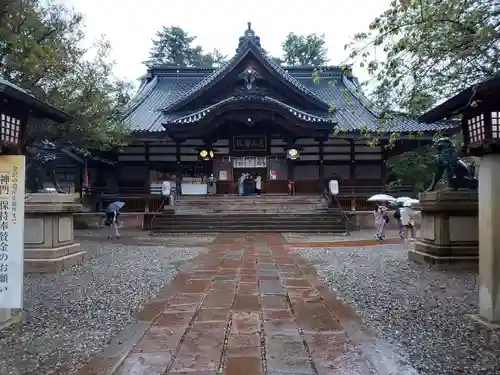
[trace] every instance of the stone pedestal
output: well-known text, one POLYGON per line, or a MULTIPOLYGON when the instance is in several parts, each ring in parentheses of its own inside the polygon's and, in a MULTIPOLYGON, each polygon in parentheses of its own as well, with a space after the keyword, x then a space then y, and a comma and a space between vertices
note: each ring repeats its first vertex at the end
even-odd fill
POLYGON ((25 207, 24 262, 24 273, 53 273, 72 266, 83 261, 85 253, 74 240, 73 213, 82 211, 82 205, 75 202, 75 196, 68 194, 54 194, 39 193, 28 195, 25 207))
POLYGON ((494 154, 484 156, 481 160, 479 171, 479 225, 480 229, 479 236, 479 253, 480 257, 479 266, 479 318, 487 323, 500 324, 500 155, 494 154))
POLYGON ((1 330, 9 326, 14 323, 14 320, 12 318, 11 310, 9 309, 0 308, 0 330, 1 330))
POLYGON ((415 249, 409 251, 409 259, 419 263, 432 265, 440 269, 452 265, 477 267, 479 250, 478 245, 479 236, 478 231, 478 193, 471 191, 436 191, 434 192, 427 192, 420 195, 420 202, 422 218, 421 227, 421 237, 415 245, 415 249))

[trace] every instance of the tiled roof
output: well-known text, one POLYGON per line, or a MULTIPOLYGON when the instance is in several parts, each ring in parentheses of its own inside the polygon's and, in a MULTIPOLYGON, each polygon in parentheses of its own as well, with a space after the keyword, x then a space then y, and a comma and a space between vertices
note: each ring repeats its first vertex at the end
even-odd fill
POLYGON ((329 123, 333 124, 336 123, 335 116, 331 115, 325 116, 320 116, 297 109, 272 97, 256 95, 247 95, 243 96, 232 96, 200 110, 184 115, 177 114, 165 115, 163 119, 163 123, 185 124, 198 122, 208 116, 216 110, 229 105, 246 101, 250 103, 265 102, 278 107, 282 109, 301 120, 306 122, 329 123))
MULTIPOLYGON (((212 110, 223 107, 236 99, 232 95, 215 104, 189 112, 180 111, 181 107, 189 102, 202 92, 208 89, 234 69, 247 54, 251 53, 273 72, 286 85, 317 105, 319 112, 310 113, 268 96, 263 96, 259 99, 289 111, 303 121, 321 123, 337 123, 337 127, 343 131, 359 131, 363 129, 370 131, 381 131, 381 119, 376 109, 371 106, 369 100, 364 94, 356 78, 348 78, 339 67, 323 67, 319 83, 313 82, 313 67, 296 67, 284 68, 280 66, 264 53, 260 47, 260 40, 254 33, 249 39, 246 32, 244 37, 240 38, 240 44, 235 56, 219 68, 191 68, 155 67, 149 71, 149 81, 141 85, 141 89, 127 107, 125 111, 127 119, 136 131, 156 132, 165 130, 161 123, 193 123, 203 118, 212 110), (328 110, 331 105, 333 111, 328 110)), ((457 127, 456 123, 450 122, 427 124, 401 116, 393 116, 384 122, 383 129, 388 132, 407 132, 443 130, 457 127)))
POLYGON ((456 123, 450 122, 428 124, 401 116, 394 116, 381 122, 379 115, 376 110, 370 103, 360 88, 353 84, 351 80, 343 74, 335 83, 327 78, 321 80, 315 84, 311 78, 299 78, 299 80, 305 84, 333 106, 339 129, 343 131, 358 131, 363 128, 369 131, 396 132, 408 132, 431 131, 444 130, 456 127, 456 123))
POLYGON ((32 115, 43 118, 47 118, 59 123, 61 123, 72 120, 71 116, 59 109, 37 98, 29 92, 14 84, 0 77, 0 93, 12 99, 23 103, 33 109, 32 115))
POLYGON ((329 105, 306 86, 302 84, 282 68, 269 57, 265 55, 259 47, 252 43, 247 43, 245 48, 240 49, 236 55, 220 67, 205 77, 190 89, 180 95, 173 101, 162 109, 166 111, 173 111, 179 108, 182 104, 190 101, 194 98, 201 92, 207 89, 216 83, 222 78, 232 71, 245 56, 249 53, 253 53, 255 57, 262 60, 266 64, 270 66, 270 69, 274 71, 282 81, 294 89, 326 106, 329 105))

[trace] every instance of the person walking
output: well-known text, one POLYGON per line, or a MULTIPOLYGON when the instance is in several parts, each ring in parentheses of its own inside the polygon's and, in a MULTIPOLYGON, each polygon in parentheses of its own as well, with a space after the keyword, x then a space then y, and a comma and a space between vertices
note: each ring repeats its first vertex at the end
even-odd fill
POLYGON ((108 235, 108 239, 112 239, 113 235, 114 234, 117 240, 121 237, 118 228, 118 223, 119 211, 115 210, 114 211, 110 211, 106 212, 106 215, 104 224, 108 227, 110 232, 108 235))
POLYGON ((244 172, 243 172, 238 181, 238 190, 239 196, 243 196, 244 194, 244 182, 246 177, 244 172))
POLYGON ((404 230, 401 218, 401 212, 403 209, 402 204, 398 203, 398 204, 394 213, 394 217, 396 220, 398 227, 399 235, 401 239, 404 239, 405 237, 404 230))
POLYGON ((257 173, 255 179, 255 188, 257 196, 260 196, 261 192, 262 182, 262 178, 259 173, 257 173))
POLYGON ((409 240, 414 240, 415 238, 415 226, 414 219, 415 213, 413 209, 412 209, 410 205, 404 205, 402 209, 401 210, 401 219, 404 230, 404 237, 406 242, 409 240))
POLYGON ((383 240, 385 237, 385 227, 388 221, 387 212, 387 208, 383 205, 377 205, 376 203, 374 210, 374 218, 376 230, 375 237, 380 240, 383 240))
POLYGON ((208 195, 215 195, 216 193, 216 182, 215 177, 213 173, 211 173, 208 180, 208 187, 207 191, 208 195))
POLYGON ((170 175, 166 174, 167 175, 164 175, 162 184, 161 189, 162 195, 164 198, 162 209, 163 207, 163 209, 170 204, 171 194, 172 185, 170 179, 171 181, 171 179, 170 175))

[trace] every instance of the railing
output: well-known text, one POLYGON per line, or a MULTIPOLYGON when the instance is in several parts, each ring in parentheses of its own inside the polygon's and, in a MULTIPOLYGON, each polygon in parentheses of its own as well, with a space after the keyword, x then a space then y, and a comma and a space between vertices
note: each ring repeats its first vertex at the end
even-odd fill
POLYGON ((156 212, 162 206, 164 198, 162 195, 157 195, 147 194, 143 192, 141 193, 125 193, 121 192, 117 193, 111 193, 99 188, 87 188, 85 192, 84 200, 90 205, 93 211, 101 212, 111 203, 115 201, 123 201, 125 204, 121 211, 124 212, 156 212))
MULTIPOLYGON (((102 212, 107 205, 115 201, 122 201, 126 203, 121 212, 150 212, 154 213, 161 209, 165 198, 160 194, 151 194, 145 193, 143 189, 135 188, 122 189, 117 193, 110 193, 103 188, 85 189, 85 200, 91 204, 93 210, 102 212)), ((382 186, 345 186, 339 185, 339 194, 336 198, 337 204, 345 211, 367 211, 373 209, 373 203, 366 201, 372 195, 385 192, 396 197, 408 195, 411 196, 412 190, 410 186, 406 186, 396 187, 388 189, 382 186)), ((173 202, 179 198, 174 185, 172 188, 173 202)))
POLYGON ((345 211, 337 197, 337 196, 331 194, 329 188, 325 188, 322 195, 325 197, 328 203, 328 207, 333 209, 338 208, 344 218, 345 222, 346 235, 350 235, 350 226, 351 228, 350 222, 350 218, 345 211))

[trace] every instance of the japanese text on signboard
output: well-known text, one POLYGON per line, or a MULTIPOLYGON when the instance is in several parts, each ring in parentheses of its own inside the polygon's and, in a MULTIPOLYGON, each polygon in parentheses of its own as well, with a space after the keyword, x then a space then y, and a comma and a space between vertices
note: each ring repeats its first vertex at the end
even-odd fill
POLYGON ((9 230, 9 220, 11 217, 10 212, 11 208, 9 204, 11 199, 11 175, 10 171, 0 171, 0 293, 8 290, 8 280, 9 240, 8 236, 9 230))

